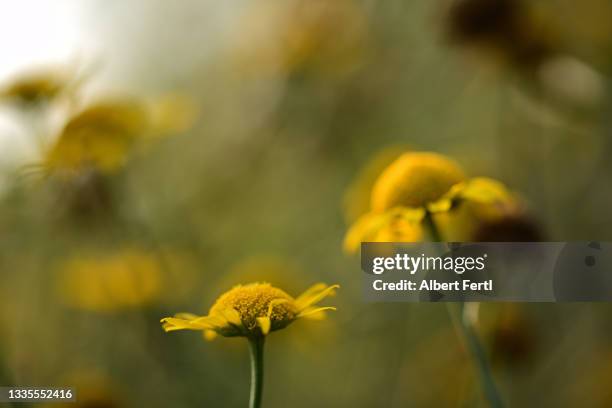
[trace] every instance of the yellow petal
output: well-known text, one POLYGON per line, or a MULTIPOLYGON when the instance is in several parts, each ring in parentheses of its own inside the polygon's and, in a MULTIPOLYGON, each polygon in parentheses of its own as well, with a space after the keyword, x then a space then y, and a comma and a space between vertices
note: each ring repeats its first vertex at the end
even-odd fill
POLYGON ((350 253, 354 253, 359 249, 361 242, 368 241, 368 237, 377 231, 384 223, 386 219, 385 214, 375 213, 368 213, 358 218, 358 219, 349 229, 345 237, 343 245, 345 252, 350 253))
POLYGON ((220 310, 217 312, 226 322, 238 327, 242 326, 242 321, 239 313, 233 308, 228 308, 220 310))
POLYGON ((320 307, 318 308, 308 308, 302 311, 298 316, 298 318, 306 318, 314 320, 321 320, 325 318, 325 313, 322 312, 329 310, 334 310, 332 311, 338 310, 334 307, 320 307))
POLYGON ((217 334, 215 331, 211 330, 204 330, 203 332, 203 336, 205 340, 210 341, 214 340, 217 336, 217 334))
POLYGON ((256 318, 257 323, 261 330, 262 334, 266 335, 269 333, 271 325, 271 321, 269 317, 265 316, 267 317, 260 317, 256 318))
POLYGON ((178 318, 188 320, 194 320, 200 318, 198 317, 201 317, 191 313, 178 313, 173 316, 176 318, 178 318))
POLYGON ((437 213, 446 212, 450 210, 452 206, 452 199, 447 197, 445 197, 438 200, 427 205, 427 208, 429 212, 433 213, 437 213))
MULTIPOLYGON (((390 225, 399 221, 404 222, 408 225, 413 224, 416 229, 419 222, 423 219, 425 212, 423 208, 396 207, 385 212, 381 213, 372 212, 364 215, 357 220, 349 229, 345 237, 344 244, 344 250, 348 253, 353 253, 358 250, 362 242, 377 242, 381 231, 389 227, 390 225)), ((411 233, 402 235, 411 236, 416 235, 411 233)))
POLYGON ((320 301, 326 297, 333 294, 335 290, 341 286, 337 285, 331 285, 325 289, 306 298, 302 299, 302 301, 296 304, 299 310, 302 311, 314 304, 318 303, 320 301))
POLYGON ((210 329, 214 328, 206 318, 206 317, 199 318, 194 320, 189 320, 172 317, 168 317, 161 319, 162 327, 166 332, 178 330, 199 330, 210 329))
POLYGON ((178 330, 213 330, 226 325, 226 321, 216 316, 198 316, 188 313, 179 313, 173 317, 168 317, 161 319, 162 327, 166 332, 178 330))
POLYGON ((505 186, 501 182, 488 178, 481 177, 470 179, 459 195, 463 199, 480 203, 487 204, 498 202, 502 203, 507 202, 511 199, 511 195, 505 186))
POLYGON ((300 295, 295 300, 298 304, 304 301, 304 299, 308 298, 317 293, 323 290, 327 287, 327 285, 323 283, 318 283, 313 285, 306 290, 300 295))
POLYGON ((274 307, 280 304, 286 303, 289 301, 286 299, 273 299, 269 304, 268 306, 267 317, 270 317, 272 313, 274 307))

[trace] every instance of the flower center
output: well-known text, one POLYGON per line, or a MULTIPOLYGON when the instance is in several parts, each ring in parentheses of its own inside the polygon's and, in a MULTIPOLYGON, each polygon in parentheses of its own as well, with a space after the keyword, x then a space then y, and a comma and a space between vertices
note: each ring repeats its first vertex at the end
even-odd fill
POLYGON ((298 313, 293 298, 283 291, 268 284, 264 283, 257 283, 248 285, 235 287, 221 296, 211 308, 210 314, 213 315, 229 308, 235 309, 239 314, 243 324, 248 330, 255 330, 257 325, 256 318, 268 316, 269 308, 271 302, 281 300, 285 302, 275 304, 270 315, 272 330, 278 329, 286 326, 294 320, 298 313))
POLYGON ((382 212, 395 207, 422 207, 441 198, 454 185, 466 179, 463 172, 455 162, 439 154, 423 152, 405 153, 389 166, 385 170, 379 177, 372 190, 371 205, 373 211, 382 212))

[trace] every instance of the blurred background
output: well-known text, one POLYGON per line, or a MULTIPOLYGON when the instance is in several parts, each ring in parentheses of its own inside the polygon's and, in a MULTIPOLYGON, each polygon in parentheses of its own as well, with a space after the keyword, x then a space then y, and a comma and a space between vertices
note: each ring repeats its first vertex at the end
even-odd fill
MULTIPOLYGON (((611 239, 612 112, 612 4, 606 0, 494 0, 410 1, 349 0, 123 1, 0 1, 0 384, 22 386, 74 386, 80 407, 145 407, 245 406, 248 399, 249 365, 246 341, 221 338, 206 343, 197 332, 162 333, 159 318, 183 311, 205 314, 218 295, 238 283, 266 280, 296 296, 315 282, 339 283, 343 287, 329 303, 339 308, 323 322, 297 322, 267 340, 264 407, 485 406, 474 368, 442 304, 366 304, 361 301, 359 259, 341 251, 347 226, 367 209, 371 180, 398 150, 437 151, 458 160, 470 175, 496 177, 520 195, 540 238, 551 241, 611 239)), ((494 375, 509 406, 610 406, 612 373, 612 307, 604 303, 567 304, 482 304, 478 329, 492 361, 494 375)))

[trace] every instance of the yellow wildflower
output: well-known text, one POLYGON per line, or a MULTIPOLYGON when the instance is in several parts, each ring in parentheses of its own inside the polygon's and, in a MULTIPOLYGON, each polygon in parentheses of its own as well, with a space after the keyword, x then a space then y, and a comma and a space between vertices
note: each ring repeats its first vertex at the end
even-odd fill
POLYGON ((99 102, 88 107, 75 115, 67 122, 56 141, 47 153, 44 162, 44 167, 49 170, 77 171, 89 167, 105 172, 110 172, 120 167, 124 162, 131 147, 138 137, 146 132, 149 121, 146 110, 142 104, 134 100, 120 99, 99 102))
POLYGON ((135 248, 122 250, 108 255, 75 257, 62 265, 59 272, 59 281, 58 290, 64 301, 71 306, 86 310, 102 312, 108 312, 145 305, 156 299, 162 290, 162 269, 156 258, 147 252, 135 248))
POLYGON ((420 241, 423 237, 423 230, 419 222, 423 217, 423 211, 418 209, 412 209, 397 207, 387 212, 383 213, 370 212, 360 217, 351 227, 345 236, 344 245, 344 250, 350 253, 355 252, 359 249, 361 242, 415 242, 420 241))
POLYGON ((0 90, 0 99, 4 99, 20 103, 24 105, 35 105, 48 102, 57 97, 68 88, 69 80, 69 75, 65 70, 44 68, 24 73, 12 80, 0 90))
POLYGON ((197 109, 190 99, 176 94, 170 94, 150 101, 132 98, 113 98, 101 100, 88 106, 69 119, 54 143, 46 153, 43 166, 48 171, 78 172, 84 169, 92 169, 105 173, 111 173, 119 169, 125 162, 136 143, 157 136, 186 130, 195 121, 197 109))
POLYGON ((372 189, 371 204, 371 211, 360 218, 352 225, 345 237, 344 245, 346 252, 356 252, 361 242, 389 242, 394 241, 413 242, 421 240, 424 234, 421 222, 428 216, 428 220, 433 224, 433 217, 446 221, 445 215, 464 203, 474 203, 492 208, 501 207, 512 201, 512 196, 500 182, 484 177, 466 179, 462 169, 458 164, 442 155, 426 152, 410 152, 402 155, 387 167, 378 178, 372 189))
POLYGON ((297 298, 292 297, 282 290, 267 283, 252 283, 252 284, 236 286, 220 296, 211 308, 207 316, 198 316, 184 313, 178 314, 174 317, 165 317, 161 321, 166 332, 178 330, 200 330, 204 332, 209 340, 217 334, 227 337, 241 336, 249 338, 267 336, 270 332, 284 328, 296 320, 302 318, 321 318, 324 311, 336 309, 332 307, 317 307, 316 304, 326 297, 332 295, 339 286, 335 285, 329 286, 321 283, 314 285, 297 298))
POLYGON ((314 285, 295 299, 284 291, 267 283, 252 283, 244 286, 236 286, 220 296, 211 308, 207 316, 199 316, 183 313, 161 319, 162 327, 166 332, 178 330, 195 330, 202 331, 207 339, 212 339, 218 334, 227 337, 245 337, 249 343, 251 355, 251 386, 249 408, 257 408, 261 406, 263 383, 263 355, 266 336, 273 331, 283 329, 296 320, 302 318, 322 319, 326 310, 335 310, 335 307, 317 307, 317 303, 334 293, 339 286, 334 284, 330 286, 320 283, 314 285))
POLYGON ((442 198, 456 184, 466 180, 461 167, 453 161, 439 154, 426 152, 409 152, 401 156, 394 162, 381 174, 372 190, 371 205, 372 211, 381 212, 397 207, 409 207, 413 208, 424 207, 442 198))
POLYGON ((374 155, 372 159, 362 168, 346 190, 342 204, 346 221, 351 223, 370 210, 371 192, 373 186, 384 169, 406 151, 405 146, 392 146, 383 149, 374 155))

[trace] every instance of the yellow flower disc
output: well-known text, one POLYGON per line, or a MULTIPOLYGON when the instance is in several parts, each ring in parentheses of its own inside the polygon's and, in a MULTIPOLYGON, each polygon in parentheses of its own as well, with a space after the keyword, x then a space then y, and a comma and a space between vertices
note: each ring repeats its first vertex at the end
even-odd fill
POLYGON ((436 153, 422 152, 413 152, 404 154, 386 168, 373 187, 371 202, 372 210, 378 212, 385 211, 394 207, 422 207, 441 198, 450 190, 452 186, 464 180, 465 176, 459 165, 450 159, 436 153))
POLYGON ((271 331, 277 330, 285 327, 296 319, 299 311, 295 304, 295 300, 283 290, 276 288, 267 283, 254 283, 247 285, 234 287, 229 291, 220 296, 213 306, 211 307, 209 315, 224 315, 227 310, 233 309, 237 311, 244 327, 250 331, 255 331, 257 327, 257 318, 266 317, 271 310, 270 317, 271 331), (270 309, 271 303, 273 307, 270 309))

